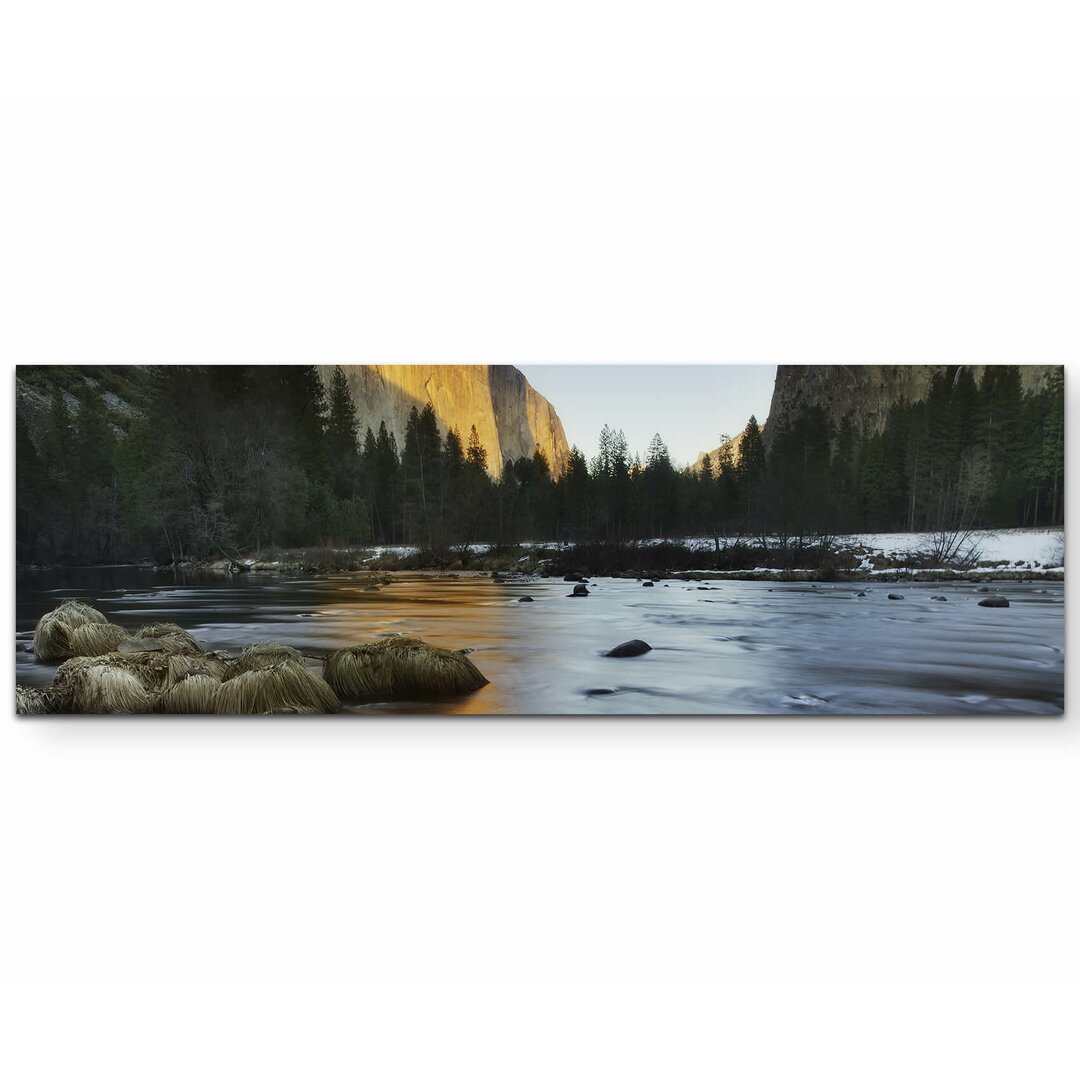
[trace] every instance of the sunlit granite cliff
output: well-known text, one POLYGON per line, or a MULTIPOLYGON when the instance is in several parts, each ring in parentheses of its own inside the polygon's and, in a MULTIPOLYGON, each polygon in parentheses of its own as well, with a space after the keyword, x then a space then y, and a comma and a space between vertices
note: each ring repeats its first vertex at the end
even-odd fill
MULTIPOLYGON (((375 431, 383 420, 401 448, 410 409, 432 403, 442 432, 456 426, 465 444, 473 424, 487 452, 490 473, 499 475, 504 461, 532 455, 538 446, 548 459, 553 475, 560 475, 570 454, 562 425, 551 403, 534 390, 519 369, 508 365, 341 365, 358 410, 361 436, 369 425, 375 431)), ((333 368, 323 367, 324 378, 329 380, 333 368)))

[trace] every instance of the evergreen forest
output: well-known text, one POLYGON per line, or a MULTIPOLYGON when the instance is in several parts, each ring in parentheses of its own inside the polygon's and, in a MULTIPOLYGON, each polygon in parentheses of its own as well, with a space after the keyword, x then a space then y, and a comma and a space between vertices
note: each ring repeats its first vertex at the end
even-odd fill
POLYGON ((554 475, 543 453, 492 464, 475 429, 441 431, 432 406, 412 410, 402 443, 358 410, 339 368, 325 384, 315 366, 174 366, 141 369, 137 389, 119 380, 118 369, 95 369, 96 391, 69 369, 19 369, 48 400, 33 421, 16 410, 16 537, 19 562, 85 564, 151 559, 164 564, 286 548, 408 544, 431 552, 466 551, 470 544, 511 545, 525 540, 569 543, 708 536, 827 536, 862 531, 908 531, 1060 525, 1064 518, 1064 375, 1057 368, 1039 393, 1024 395, 1016 366, 989 367, 979 384, 968 368, 942 368, 924 402, 893 407, 879 431, 859 433, 850 418, 835 427, 820 408, 803 409, 782 431, 749 418, 736 445, 725 444, 698 469, 676 468, 660 433, 645 447, 632 450, 620 429, 604 425, 593 460, 574 447, 562 475, 554 475), (123 393, 132 401, 122 420, 109 403, 123 393))

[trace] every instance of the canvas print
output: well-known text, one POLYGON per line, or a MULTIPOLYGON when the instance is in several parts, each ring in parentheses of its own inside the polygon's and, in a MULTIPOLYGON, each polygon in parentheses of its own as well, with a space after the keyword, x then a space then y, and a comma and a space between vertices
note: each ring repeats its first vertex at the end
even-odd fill
POLYGON ((260 715, 855 715, 1057 714, 1064 709, 1064 368, 1047 366, 478 365, 22 366, 16 369, 16 711, 21 714, 260 715))

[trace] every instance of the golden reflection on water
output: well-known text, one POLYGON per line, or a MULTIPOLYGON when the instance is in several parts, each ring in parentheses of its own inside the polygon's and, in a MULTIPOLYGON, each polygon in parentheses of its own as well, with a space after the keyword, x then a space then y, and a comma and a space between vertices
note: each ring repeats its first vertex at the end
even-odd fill
POLYGON ((363 707, 362 712, 378 715, 387 713, 480 715, 514 712, 510 691, 501 676, 511 662, 504 645, 514 630, 510 614, 521 589, 508 589, 504 584, 483 577, 441 578, 430 576, 398 579, 374 592, 346 577, 334 582, 334 590, 318 611, 320 638, 333 649, 369 642, 395 633, 419 637, 433 645, 451 650, 471 649, 470 657, 490 683, 474 693, 450 701, 382 704, 363 707))

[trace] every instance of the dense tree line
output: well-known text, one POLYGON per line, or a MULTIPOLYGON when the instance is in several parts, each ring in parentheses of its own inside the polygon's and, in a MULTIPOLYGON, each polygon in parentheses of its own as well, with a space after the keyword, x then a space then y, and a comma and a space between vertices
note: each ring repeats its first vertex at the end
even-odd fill
POLYGON ((152 368, 135 417, 124 431, 83 381, 54 391, 34 439, 17 415, 16 534, 22 561, 101 562, 150 557, 163 561, 230 556, 275 547, 350 546, 403 543, 434 551, 464 550, 474 542, 625 540, 688 535, 817 534, 864 530, 912 530, 1059 524, 1063 519, 1064 392, 1060 369, 1038 395, 1023 395, 1018 367, 991 367, 978 385, 968 369, 943 369, 923 403, 893 407, 881 429, 859 434, 849 420, 836 429, 820 409, 806 409, 767 439, 752 416, 735 448, 728 443, 695 470, 675 468, 660 434, 633 457, 623 432, 604 426, 593 461, 574 446, 562 475, 554 476, 543 452, 505 462, 494 479, 477 430, 441 432, 432 406, 411 410, 401 446, 383 424, 366 424, 338 368, 326 386, 314 366, 240 367, 152 368))
POLYGON ((991 365, 978 385, 970 368, 956 366, 939 371, 924 401, 893 406, 880 428, 859 435, 848 420, 835 429, 819 409, 805 409, 785 430, 773 433, 755 524, 776 531, 953 531, 969 529, 1063 524, 1064 434, 1064 371, 1056 367, 1038 394, 1023 394, 1020 367, 991 365))

